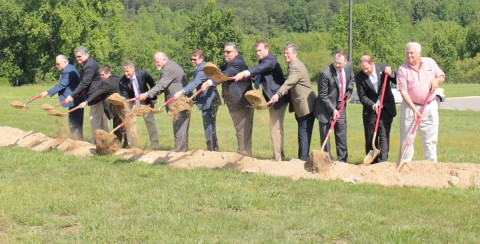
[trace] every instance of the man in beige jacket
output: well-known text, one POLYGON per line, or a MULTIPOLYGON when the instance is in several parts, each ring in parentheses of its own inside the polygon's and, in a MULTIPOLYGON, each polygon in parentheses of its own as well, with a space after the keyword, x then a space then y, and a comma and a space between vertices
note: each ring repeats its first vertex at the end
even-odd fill
POLYGON ((294 44, 287 44, 284 49, 284 58, 288 65, 288 74, 284 84, 279 89, 275 95, 271 99, 268 103, 269 105, 275 103, 283 96, 288 93, 290 96, 290 102, 289 111, 294 112, 298 125, 298 142, 299 146, 298 151, 298 158, 306 162, 309 153, 313 128, 315 118, 313 114, 316 96, 312 89, 308 71, 305 65, 297 58, 298 52, 298 47, 294 44))

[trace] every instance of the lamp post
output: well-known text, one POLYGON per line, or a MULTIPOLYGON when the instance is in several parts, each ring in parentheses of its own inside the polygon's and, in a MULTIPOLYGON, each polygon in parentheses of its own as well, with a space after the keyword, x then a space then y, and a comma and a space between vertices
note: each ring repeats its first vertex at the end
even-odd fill
POLYGON ((348 52, 349 58, 348 58, 351 63, 352 59, 352 0, 349 0, 349 35, 348 52))

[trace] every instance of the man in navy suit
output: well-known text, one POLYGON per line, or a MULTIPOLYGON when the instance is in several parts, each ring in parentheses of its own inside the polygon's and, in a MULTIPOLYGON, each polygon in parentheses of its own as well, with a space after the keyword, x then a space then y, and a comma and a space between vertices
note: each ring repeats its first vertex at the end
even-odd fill
MULTIPOLYGON (((316 101, 314 113, 315 117, 319 120, 320 134, 320 143, 323 144, 334 118, 339 117, 334 127, 335 138, 337 153, 337 160, 341 162, 347 162, 348 157, 347 142, 347 130, 346 107, 346 101, 350 98, 353 91, 354 77, 351 63, 347 61, 347 55, 343 50, 338 50, 333 56, 333 62, 321 72, 318 81, 318 95, 316 101), (344 107, 340 114, 339 111, 343 100, 344 107)), ((330 143, 327 142, 325 150, 330 153, 330 157, 332 158, 330 150, 330 143)))
MULTIPOLYGON (((151 75, 146 71, 142 69, 135 69, 134 63, 131 61, 126 61, 122 64, 124 75, 120 81, 120 94, 127 99, 139 97, 141 93, 146 92, 150 89, 155 86, 155 82, 151 75)), ((148 113, 143 116, 150 139, 153 150, 159 150, 159 142, 158 133, 155 121, 154 114, 148 113)), ((136 128, 136 117, 133 117, 132 123, 135 125, 129 130, 127 130, 128 143, 131 147, 136 146, 137 133, 136 128)), ((133 102, 132 105, 137 105, 146 104, 152 107, 155 102, 156 104, 156 96, 151 96, 153 97, 142 100, 138 99, 133 102)))
MULTIPOLYGON (((236 81, 229 80, 222 82, 222 96, 227 107, 230 115, 233 121, 237 140, 237 153, 248 156, 252 156, 252 141, 253 121, 254 111, 250 108, 250 104, 243 95, 252 88, 251 80, 247 78, 236 81)), ((223 74, 229 77, 232 77, 244 70, 249 68, 243 58, 239 53, 237 49, 236 44, 232 42, 227 42, 224 47, 224 57, 225 63, 220 68, 223 74)), ((207 80, 202 86, 206 87, 220 84, 218 83, 214 84, 211 80, 207 80)))
MULTIPOLYGON (((280 65, 274 56, 269 51, 269 44, 265 41, 261 40, 256 42, 256 53, 259 60, 259 65, 243 71, 234 76, 236 80, 240 80, 248 76, 255 76, 255 88, 258 89, 261 83, 262 87, 263 95, 266 101, 269 101, 278 91, 285 81, 284 75, 280 65)), ((286 94, 269 108, 270 120, 269 127, 274 153, 273 159, 277 161, 284 160, 284 127, 283 125, 285 113, 289 100, 288 94, 286 94)))
MULTIPOLYGON (((210 86, 195 97, 197 106, 202 112, 202 116, 207 146, 207 150, 212 151, 218 151, 218 142, 216 132, 216 115, 221 102, 219 93, 215 86, 210 86)), ((202 50, 196 49, 191 55, 191 62, 195 69, 193 80, 185 86, 182 90, 175 93, 175 99, 176 99, 185 94, 189 94, 196 88, 197 90, 201 88, 203 82, 204 82, 209 78, 203 73, 203 68, 206 63, 204 60, 204 54, 202 50)))
MULTIPOLYGON (((82 65, 81 74, 81 81, 77 88, 73 91, 71 95, 66 98, 67 102, 73 101, 73 98, 86 94, 87 98, 95 91, 97 90, 100 85, 102 81, 98 71, 99 71, 99 66, 95 59, 89 55, 88 50, 82 46, 78 46, 74 51, 77 62, 82 65)), ((90 107, 90 111, 89 115, 91 128, 91 143, 95 143, 95 130, 100 129, 108 132, 108 119, 105 113, 104 102, 98 103, 90 107)))
MULTIPOLYGON (((76 89, 80 82, 80 77, 79 73, 75 67, 69 63, 68 58, 64 55, 58 55, 56 58, 56 68, 61 72, 60 79, 59 83, 49 90, 41 93, 43 98, 48 95, 51 97, 57 93, 58 93, 59 102, 63 102, 76 89)), ((70 130, 70 138, 77 140, 83 140, 83 125, 84 109, 79 109, 70 113, 68 118, 70 130)), ((85 100, 85 96, 84 95, 80 96, 77 96, 73 101, 66 103, 61 106, 71 109, 77 106, 85 100)))
POLYGON ((372 162, 383 162, 388 160, 390 132, 391 126, 393 119, 396 115, 396 111, 395 100, 391 90, 390 81, 396 84, 395 73, 387 64, 381 63, 377 64, 373 61, 372 57, 368 55, 363 55, 360 60, 360 66, 362 70, 355 77, 356 86, 360 102, 363 104, 363 120, 365 139, 366 140, 365 149, 367 155, 372 148, 372 143, 375 125, 379 107, 379 103, 383 87, 385 86, 385 90, 381 115, 379 122, 377 134, 379 136, 375 139, 375 143, 380 149, 380 153, 376 159, 372 162), (388 75, 386 84, 384 84, 384 79, 388 75))

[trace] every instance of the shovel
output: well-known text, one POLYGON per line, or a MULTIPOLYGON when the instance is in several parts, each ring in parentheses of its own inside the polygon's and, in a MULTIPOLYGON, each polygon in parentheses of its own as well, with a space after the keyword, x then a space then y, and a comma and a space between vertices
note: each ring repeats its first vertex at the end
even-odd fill
POLYGON ((59 111, 54 109, 48 110, 48 112, 49 114, 54 116, 63 117, 70 113, 79 109, 82 109, 82 107, 78 106, 76 107, 75 107, 64 113, 63 113, 59 111))
MULTIPOLYGON (((335 125, 344 107, 345 101, 343 100, 342 99, 340 108, 338 111, 338 116, 334 118, 333 122, 332 122, 329 130, 322 145, 320 152, 321 156, 321 160, 331 160, 329 153, 325 152, 324 150, 335 125)), ((324 163, 329 163, 327 162, 321 162, 324 163)))
POLYGON ((190 102, 192 100, 199 94, 203 91, 203 87, 201 87, 201 88, 197 90, 197 92, 190 97, 189 96, 190 102))
POLYGON ((155 114, 157 114, 163 112, 163 110, 160 110, 164 107, 173 101, 176 98, 173 96, 169 99, 162 105, 157 109, 152 109, 150 112, 150 113, 155 114))
POLYGON ((47 111, 55 109, 57 107, 66 103, 66 100, 63 101, 58 104, 54 106, 52 106, 48 104, 43 104, 42 103, 41 108, 47 111))
POLYGON ((415 134, 417 128, 419 124, 424 111, 427 104, 431 95, 434 93, 430 92, 429 92, 420 111, 420 116, 417 117, 415 123, 409 136, 405 145, 401 156, 398 165, 397 170, 400 170, 404 164, 403 159, 407 149, 413 141, 415 134))
POLYGON ((122 127, 126 125, 126 121, 124 121, 121 123, 110 132, 110 134, 114 134, 114 132, 118 130, 122 127))
POLYGON ((386 74, 385 73, 384 84, 382 90, 380 99, 379 104, 378 112, 372 140, 372 148, 369 152, 365 157, 363 161, 363 164, 367 164, 367 165, 371 164, 378 155, 380 153, 380 149, 376 148, 375 141, 375 140, 377 136, 379 121, 381 117, 381 115, 383 104, 384 95, 387 84, 388 75, 386 74))
POLYGON ((220 69, 214 64, 210 62, 208 62, 204 65, 203 70, 206 76, 210 77, 213 81, 217 82, 221 82, 229 80, 233 80, 236 78, 232 77, 229 77, 222 73, 220 69))
POLYGON ((28 109, 27 104, 36 100, 42 97, 42 94, 38 94, 40 95, 37 95, 31 98, 24 103, 22 104, 21 102, 17 102, 17 101, 11 103, 11 107, 12 106, 18 109, 28 109))

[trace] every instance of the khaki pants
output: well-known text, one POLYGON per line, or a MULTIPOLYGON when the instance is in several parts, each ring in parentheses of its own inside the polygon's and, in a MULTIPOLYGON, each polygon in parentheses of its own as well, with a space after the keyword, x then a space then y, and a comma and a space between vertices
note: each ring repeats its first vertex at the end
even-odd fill
MULTIPOLYGON (((143 117, 149 136, 152 145, 152 149, 159 149, 159 142, 158 131, 157 129, 154 115, 150 113, 148 113, 141 117, 143 117)), ((127 124, 127 134, 128 144, 131 148, 137 146, 137 137, 136 116, 132 116, 129 120, 128 118, 128 123, 132 123, 131 124, 127 124)))
POLYGON ((109 130, 108 123, 108 119, 104 111, 104 109, 103 102, 97 102, 99 103, 90 106, 90 110, 89 117, 91 128, 92 133, 91 142, 93 144, 95 144, 95 130, 100 129, 108 132, 109 130))
POLYGON ((286 109, 288 104, 284 104, 281 108, 275 110, 272 105, 269 110, 270 118, 270 122, 269 126, 270 128, 270 132, 274 153, 273 159, 277 161, 282 161, 284 158, 284 118, 286 109))
MULTIPOLYGON (((419 123, 417 130, 420 134, 424 153, 424 160, 427 160, 437 162, 437 156, 436 149, 438 138, 439 115, 438 114, 438 104, 437 100, 432 100, 426 107, 419 123)), ((401 155, 415 123, 415 117, 413 112, 409 106, 403 101, 401 105, 400 124, 400 133, 401 141, 398 161, 401 161, 401 155)), ((407 149, 403 158, 404 163, 412 160, 414 153, 414 139, 412 141, 407 149)), ((415 105, 420 112, 422 105, 415 105)), ((414 138, 416 134, 415 132, 414 138)))

